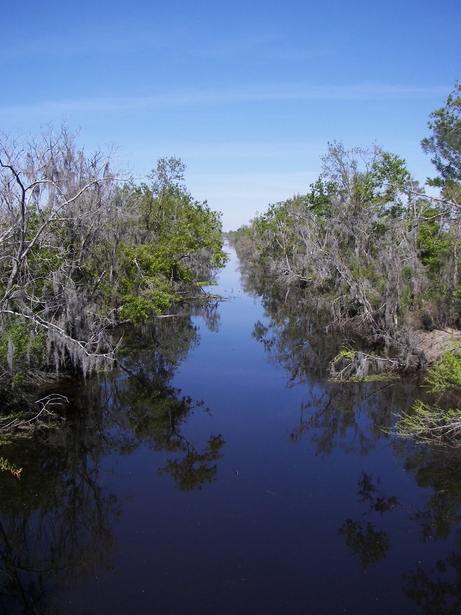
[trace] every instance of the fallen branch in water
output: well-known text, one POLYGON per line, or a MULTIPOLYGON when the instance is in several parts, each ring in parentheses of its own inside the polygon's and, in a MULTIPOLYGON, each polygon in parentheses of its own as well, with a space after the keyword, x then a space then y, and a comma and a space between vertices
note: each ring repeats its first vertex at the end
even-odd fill
POLYGON ((330 372, 334 380, 357 380, 370 379, 394 373, 401 369, 402 365, 398 360, 374 355, 359 351, 347 350, 343 350, 334 358, 330 365, 330 372))

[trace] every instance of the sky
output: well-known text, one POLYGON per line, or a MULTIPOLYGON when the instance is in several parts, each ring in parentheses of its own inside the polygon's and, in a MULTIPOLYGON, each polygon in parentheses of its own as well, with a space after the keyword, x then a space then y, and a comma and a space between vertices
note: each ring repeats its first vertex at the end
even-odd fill
POLYGON ((117 154, 113 167, 130 171, 142 182, 160 157, 178 157, 186 164, 186 184, 193 196, 223 214, 223 230, 236 229, 267 209, 268 205, 308 191, 321 172, 323 156, 330 142, 339 141, 347 147, 379 145, 405 159, 414 177, 422 182, 434 173, 429 157, 421 151, 420 140, 428 135, 429 113, 443 106, 456 81, 461 79, 461 0, 188 0, 78 0, 22 0, 16 3, 0 0, 0 133, 36 135, 50 126, 58 128, 63 124, 79 134, 77 142, 89 152, 116 146, 117 154))

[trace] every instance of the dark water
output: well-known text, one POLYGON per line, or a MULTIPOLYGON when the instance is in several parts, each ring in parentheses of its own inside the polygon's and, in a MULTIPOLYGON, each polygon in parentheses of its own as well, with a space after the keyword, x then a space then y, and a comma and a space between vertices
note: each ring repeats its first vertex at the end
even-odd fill
MULTIPOLYGON (((263 344, 254 329, 271 331, 271 323, 258 301, 241 291, 235 257, 220 276, 217 291, 230 298, 209 313, 173 324, 174 348, 166 358, 161 355, 160 332, 138 349, 134 343, 125 362, 136 374, 136 383, 123 373, 87 390, 83 418, 70 421, 67 434, 34 449, 19 461, 24 467, 21 481, 4 473, 0 477, 1 499, 2 603, 5 613, 120 614, 286 614, 457 613, 461 607, 461 557, 460 546, 461 464, 458 456, 402 443, 379 429, 391 425, 394 411, 411 406, 416 386, 396 382, 338 387, 306 376, 297 380, 280 365, 276 344, 263 344)), ((8 451, 19 460, 22 451, 8 451)))

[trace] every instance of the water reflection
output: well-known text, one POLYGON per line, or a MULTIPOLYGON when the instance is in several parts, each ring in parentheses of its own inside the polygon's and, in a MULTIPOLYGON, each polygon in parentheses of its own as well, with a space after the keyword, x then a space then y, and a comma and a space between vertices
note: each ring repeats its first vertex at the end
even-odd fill
POLYGON ((296 443, 308 435, 320 454, 329 454, 336 448, 365 455, 372 450, 394 423, 394 414, 403 410, 408 412, 415 396, 419 391, 417 383, 409 380, 398 382, 394 381, 359 383, 329 382, 328 377, 328 366, 345 340, 328 333, 330 314, 318 304, 304 300, 301 289, 292 291, 289 295, 280 296, 279 290, 261 281, 244 270, 243 278, 247 292, 262 293, 262 301, 268 321, 266 325, 258 321, 254 326, 253 337, 263 345, 270 361, 282 366, 288 372, 288 386, 302 386, 307 388, 304 401, 300 406, 299 424, 293 428, 290 434, 291 443, 296 443))
POLYGON ((461 540, 461 450, 446 450, 435 447, 416 447, 406 456, 405 469, 413 474, 419 487, 429 490, 429 495, 424 509, 415 511, 411 517, 419 526, 423 540, 438 540, 448 538, 453 530, 457 531, 459 540, 461 540))
POLYGON ((428 615, 458 615, 461 611, 461 553, 451 551, 445 559, 438 560, 434 566, 425 569, 418 567, 416 571, 404 575, 403 582, 403 588, 406 595, 415 601, 424 613, 428 615))
MULTIPOLYGON (((199 489, 216 478, 218 460, 222 455, 224 440, 220 434, 210 436, 203 444, 190 441, 183 432, 194 411, 209 412, 201 401, 195 401, 170 384, 179 365, 200 339, 189 314, 161 320, 139 331, 124 331, 123 370, 106 374, 87 382, 82 388, 76 385, 62 391, 72 400, 59 428, 23 439, 0 444, 0 455, 16 467, 24 468, 19 478, 8 472, 0 472, 0 611, 6 613, 56 613, 53 604, 61 586, 71 587, 98 570, 111 568, 114 545, 113 524, 122 508, 115 495, 104 485, 108 470, 103 462, 110 454, 130 454, 142 445, 166 453, 166 461, 158 473, 171 476, 179 490, 199 489)), ((215 329, 220 326, 215 307, 205 310, 205 321, 215 329)))
POLYGON ((4 472, 0 477, 0 611, 6 613, 52 613, 52 597, 59 585, 71 585, 81 577, 89 575, 97 568, 111 566, 111 554, 114 543, 112 524, 120 512, 116 497, 100 484, 101 471, 98 465, 99 453, 89 447, 91 438, 81 440, 81 433, 74 432, 71 424, 67 424, 51 439, 42 441, 35 439, 9 445, 4 452, 24 468, 20 479, 4 472))
POLYGON ((346 537, 346 543, 353 553, 359 560, 365 572, 371 564, 379 561, 384 558, 391 547, 388 533, 382 529, 378 529, 375 525, 368 521, 354 521, 348 518, 338 532, 346 537))
POLYGON ((327 455, 338 448, 347 452, 365 455, 382 442, 395 420, 395 413, 403 409, 409 410, 415 390, 415 383, 407 382, 333 383, 325 382, 321 385, 318 383, 308 388, 305 401, 301 403, 299 422, 290 432, 290 442, 295 443, 308 436, 320 454, 327 455))
MULTIPOLYGON (((420 565, 402 575, 402 590, 426 614, 461 613, 461 452, 418 445, 389 436, 396 414, 402 411, 409 413, 414 400, 422 394, 417 382, 413 380, 360 383, 345 383, 329 382, 326 376, 328 365, 344 341, 328 334, 328 317, 321 306, 304 301, 301 290, 283 295, 243 264, 242 275, 246 291, 261 296, 267 319, 265 325, 259 320, 254 326, 253 337, 263 345, 270 361, 285 368, 288 376, 287 386, 301 386, 305 392, 300 406, 299 423, 289 432, 289 442, 297 445, 307 438, 320 455, 327 456, 338 450, 365 456, 377 448, 389 447, 396 458, 403 458, 405 471, 412 474, 423 495, 420 505, 404 505, 404 495, 387 493, 380 477, 375 478, 369 473, 363 472, 358 480, 357 502, 361 509, 360 516, 346 518, 338 530, 350 552, 365 571, 386 558, 402 534, 418 535, 423 542, 445 541, 456 548, 449 549, 445 557, 425 565, 420 565)), ((347 340, 353 348, 355 340, 347 340)))
MULTIPOLYGON (((454 534, 456 549, 450 549, 445 558, 439 559, 433 564, 418 567, 402 575, 402 589, 427 615, 460 613, 461 604, 461 529, 459 512, 461 503, 459 477, 455 482, 448 478, 443 469, 447 461, 446 455, 440 456, 440 451, 424 447, 411 456, 407 467, 411 466, 419 476, 424 478, 420 486, 446 487, 429 495, 423 507, 419 509, 410 508, 404 512, 408 522, 407 532, 416 529, 420 532, 424 542, 450 538, 454 534), (447 488, 450 482, 452 489, 447 488)), ((359 479, 358 501, 365 509, 358 520, 348 518, 339 529, 339 534, 345 537, 346 544, 365 571, 372 565, 385 558, 392 547, 391 535, 400 533, 389 522, 386 528, 384 515, 393 513, 396 508, 403 507, 402 498, 385 493, 379 477, 374 481, 371 475, 363 473, 359 479), (379 514, 379 523, 375 513, 379 514)), ((452 470, 459 462, 459 453, 456 453, 451 465, 452 470)))
POLYGON ((362 516, 360 520, 355 521, 349 518, 344 523, 339 530, 339 534, 345 536, 347 546, 358 559, 363 569, 367 570, 370 565, 383 559, 391 548, 390 533, 363 516, 370 515, 374 512, 378 512, 381 517, 387 512, 391 512, 399 503, 399 498, 395 496, 388 496, 382 487, 380 477, 374 484, 372 475, 363 472, 358 482, 359 488, 359 502, 367 505, 368 509, 362 516))
MULTIPOLYGON (((143 346, 133 345, 124 354, 123 364, 129 375, 113 377, 107 380, 104 390, 106 401, 111 403, 111 415, 118 423, 124 433, 131 433, 136 446, 141 444, 169 454, 164 467, 159 469, 159 475, 167 474, 173 477, 179 490, 201 489, 203 485, 216 479, 217 467, 216 461, 222 456, 221 450, 225 442, 220 434, 212 434, 200 448, 182 433, 191 415, 198 409, 209 412, 201 400, 193 400, 171 385, 175 372, 190 350, 199 343, 198 331, 189 316, 178 315, 153 326, 144 328, 142 334, 143 346)), ((214 330, 220 325, 215 306, 203 310, 204 322, 214 330)))

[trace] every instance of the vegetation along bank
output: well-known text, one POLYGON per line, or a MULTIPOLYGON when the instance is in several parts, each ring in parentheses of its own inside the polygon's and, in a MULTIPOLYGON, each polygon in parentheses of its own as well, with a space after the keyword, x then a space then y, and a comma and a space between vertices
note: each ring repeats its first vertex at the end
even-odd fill
POLYGON ((16 425, 14 417, 18 410, 33 406, 40 415, 46 406, 61 402, 59 396, 45 396, 37 406, 37 390, 65 374, 89 374, 97 368, 108 368, 118 363, 117 350, 121 339, 116 326, 125 321, 139 326, 153 317, 174 311, 180 303, 203 299, 203 286, 226 261, 222 238, 220 215, 210 210, 206 202, 196 202, 184 184, 184 164, 178 159, 161 159, 149 177, 149 183, 136 184, 132 179, 112 170, 112 153, 100 151, 90 155, 76 146, 76 137, 64 127, 56 133, 51 130, 34 139, 20 141, 3 135, 0 144, 0 390, 3 427, 16 425))
MULTIPOLYGON (((173 313, 182 303, 204 299, 203 286, 225 262, 220 215, 192 197, 184 184, 184 164, 178 159, 161 159, 145 184, 112 170, 112 152, 98 151, 90 155, 76 146, 76 136, 63 127, 24 141, 3 135, 0 142, 0 385, 2 434, 17 427, 18 409, 34 408, 36 421, 52 405, 61 401, 59 396, 45 395, 37 402, 37 391, 63 374, 90 374, 96 369, 119 365, 117 350, 121 340, 116 327, 125 321, 137 326, 153 318, 173 313)), ((328 359, 330 376, 340 381, 427 370, 430 389, 441 398, 435 405, 417 404, 412 415, 404 417, 398 424, 400 433, 457 445, 461 431, 459 388, 461 384, 461 357, 459 341, 461 301, 460 255, 461 249, 461 87, 457 82, 445 105, 430 115, 430 135, 422 141, 422 149, 431 156, 436 175, 423 187, 413 178, 404 160, 378 146, 347 148, 334 141, 323 158, 323 172, 307 193, 270 206, 268 211, 230 235, 242 264, 242 271, 260 294, 275 293, 286 302, 294 300, 324 325, 324 331, 342 338, 342 348, 328 359)))
POLYGON ((433 112, 428 123, 431 135, 422 140, 422 149, 431 156, 436 173, 423 187, 413 178, 404 160, 378 146, 346 148, 340 143, 331 143, 323 160, 323 172, 307 193, 276 204, 231 235, 240 258, 245 263, 246 275, 258 280, 261 294, 275 291, 287 301, 294 296, 307 312, 326 322, 325 331, 342 337, 342 349, 330 358, 330 375, 337 379, 388 377, 390 373, 408 373, 430 368, 428 382, 433 392, 449 398, 430 406, 418 404, 416 426, 414 417, 400 423, 401 433, 416 432, 422 438, 457 441, 461 431, 461 412, 459 408, 459 387, 461 383, 461 358, 459 337, 461 300, 460 256, 461 246, 461 87, 458 82, 443 107, 433 112))

